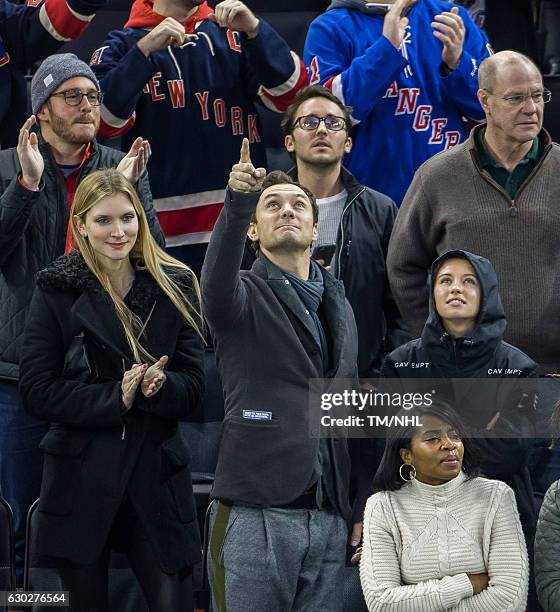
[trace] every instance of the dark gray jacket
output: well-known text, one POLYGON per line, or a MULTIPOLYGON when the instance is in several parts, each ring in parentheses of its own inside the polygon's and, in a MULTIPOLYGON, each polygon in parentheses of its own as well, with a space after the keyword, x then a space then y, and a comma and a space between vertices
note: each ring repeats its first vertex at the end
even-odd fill
MULTIPOLYGON (((0 379, 17 381, 20 346, 29 305, 35 286, 35 274, 47 266, 64 252, 68 220, 68 208, 65 184, 48 144, 39 135, 40 143, 39 147, 45 162, 45 167, 38 193, 30 191, 20 185, 17 178, 21 170, 16 149, 0 150, 0 248, 0 379)), ((78 180, 98 169, 116 166, 125 154, 120 151, 100 145, 94 140, 91 144, 90 155, 81 169, 78 180)), ((164 239, 155 214, 146 172, 138 182, 138 193, 148 218, 151 232, 160 246, 164 247, 164 239)))
MULTIPOLYGON (((211 329, 225 395, 225 421, 213 492, 214 497, 257 506, 279 506, 289 503, 304 493, 312 478, 319 445, 319 439, 310 437, 308 407, 309 378, 323 378, 323 366, 319 346, 315 340, 303 304, 299 313, 286 307, 291 289, 285 276, 270 277, 262 259, 258 258, 249 271, 239 271, 249 222, 260 194, 242 194, 228 190, 224 207, 215 226, 202 271, 202 295, 203 311, 211 329), (255 420, 244 418, 243 410, 271 413, 269 419, 255 420)), ((321 306, 326 324, 326 331, 331 340, 331 369, 327 377, 354 378, 356 374, 357 336, 351 308, 345 298, 342 283, 322 269, 325 289, 321 306)), ((336 492, 336 505, 344 516, 349 517, 350 458, 346 439, 333 439, 332 462, 336 492)))
MULTIPOLYGON (((352 306, 359 338, 358 355, 358 369, 360 378, 377 378, 384 356, 389 352, 411 339, 391 293, 387 276, 386 259, 389 241, 398 208, 389 197, 359 183, 349 171, 342 167, 341 178, 348 195, 341 218, 336 241, 336 250, 332 262, 332 273, 344 283, 346 297, 352 306)), ((298 174, 293 168, 289 173, 295 178, 298 174)))
POLYGON ((557 612, 560 608, 560 479, 551 485, 546 494, 541 507, 537 528, 535 542, 535 575, 538 599, 545 612, 557 612))

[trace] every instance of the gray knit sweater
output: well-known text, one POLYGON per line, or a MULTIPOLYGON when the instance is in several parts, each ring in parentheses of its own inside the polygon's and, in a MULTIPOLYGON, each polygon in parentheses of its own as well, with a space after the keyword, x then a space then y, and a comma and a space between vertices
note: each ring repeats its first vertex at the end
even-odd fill
POLYGON ((432 157, 419 168, 401 206, 392 234, 388 252, 388 274, 395 299, 403 317, 413 335, 419 336, 428 314, 427 273, 432 261, 449 249, 463 249, 488 258, 496 270, 508 323, 504 339, 526 353, 541 366, 544 372, 560 372, 560 145, 552 143, 545 129, 540 133, 542 156, 534 171, 520 188, 514 202, 479 164, 474 141, 477 126, 465 143, 432 157))
POLYGON ((397 491, 378 493, 369 498, 365 510, 363 551, 360 563, 360 578, 369 611, 398 612, 507 612, 524 612, 527 600, 528 578, 527 552, 512 490, 502 482, 478 477, 468 480, 462 471, 458 476, 444 485, 430 486, 414 480, 397 491), (467 574, 488 573, 490 586, 475 596, 467 574))

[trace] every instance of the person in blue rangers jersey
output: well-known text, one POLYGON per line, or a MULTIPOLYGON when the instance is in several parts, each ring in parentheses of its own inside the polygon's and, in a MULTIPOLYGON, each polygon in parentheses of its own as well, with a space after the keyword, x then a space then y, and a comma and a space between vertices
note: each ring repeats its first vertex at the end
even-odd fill
POLYGON ((265 22, 257 17, 239 0, 226 0, 217 5, 214 12, 200 0, 136 0, 124 30, 114 31, 94 54, 91 63, 105 93, 101 135, 126 134, 125 144, 140 133, 150 140, 153 151, 149 166, 154 202, 170 253, 199 271, 214 224, 223 205, 229 168, 236 159, 244 135, 251 141, 253 158, 259 166, 266 166, 265 151, 254 101, 258 99, 273 110, 283 113, 299 89, 307 84, 307 74, 302 61, 290 51, 284 40, 265 22))
POLYGON ((359 182, 388 195, 399 205, 417 169, 428 158, 461 142, 469 134, 464 117, 480 120, 484 116, 476 96, 478 65, 492 52, 485 34, 475 25, 465 9, 440 0, 386 0, 386 4, 393 4, 389 11, 362 0, 333 0, 326 13, 314 20, 309 29, 305 46, 304 61, 308 65, 311 84, 319 82, 327 87, 345 103, 353 108, 353 117, 358 123, 354 135, 354 145, 345 164, 359 182))
POLYGON ((43 2, 30 0, 28 6, 13 4, 5 0, 0 0, 0 148, 9 148, 17 145, 19 131, 27 116, 27 88, 24 76, 28 67, 35 62, 44 58, 55 52, 65 42, 80 36, 94 16, 95 11, 105 6, 107 0, 47 0, 43 2))

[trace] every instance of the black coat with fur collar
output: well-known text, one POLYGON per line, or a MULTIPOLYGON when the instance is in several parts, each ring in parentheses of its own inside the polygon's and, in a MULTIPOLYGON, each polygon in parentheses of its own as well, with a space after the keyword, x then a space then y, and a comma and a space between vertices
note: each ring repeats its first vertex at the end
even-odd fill
MULTIPOLYGON (((17 180, 21 170, 16 149, 0 151, 0 305, 0 380, 17 382, 19 375, 20 348, 29 307, 34 289, 35 275, 64 253, 69 209, 65 184, 50 147, 38 133, 39 150, 44 159, 45 167, 41 181, 40 190, 36 192, 25 189, 17 180)), ((90 147, 90 155, 81 168, 77 178, 77 185, 86 176, 98 169, 116 167, 125 154, 112 148, 101 145, 94 139, 90 147)), ((151 233, 160 246, 164 246, 165 240, 154 211, 147 173, 143 174, 136 185, 138 194, 147 217, 151 233)))
POLYGON ((145 398, 139 390, 131 410, 126 414, 121 401, 120 386, 124 371, 132 366, 133 358, 110 300, 77 252, 60 258, 38 275, 38 285, 33 298, 22 347, 20 389, 25 408, 33 417, 51 422, 51 428, 41 443, 45 461, 38 516, 38 552, 86 564, 94 561, 101 554, 114 518, 126 492, 149 536, 161 568, 169 574, 198 561, 201 549, 196 520, 190 475, 188 450, 178 432, 177 419, 188 414, 198 403, 203 388, 202 344, 195 331, 185 323, 180 314, 147 272, 137 271, 134 284, 126 298, 128 306, 144 321, 155 306, 146 328, 146 347, 155 358, 168 354, 167 379, 161 390, 152 398, 145 398), (74 338, 83 332, 94 377, 93 383, 72 379, 63 373, 65 357, 74 338))

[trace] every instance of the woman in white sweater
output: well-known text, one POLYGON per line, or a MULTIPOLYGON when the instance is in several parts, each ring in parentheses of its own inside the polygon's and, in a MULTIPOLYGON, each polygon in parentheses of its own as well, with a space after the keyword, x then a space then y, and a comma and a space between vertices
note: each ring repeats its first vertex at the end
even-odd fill
POLYGON ((459 419, 447 405, 435 405, 417 410, 422 427, 403 427, 389 431, 386 448, 374 481, 375 494, 368 499, 365 512, 360 576, 366 602, 370 611, 397 612, 525 612, 528 584, 528 565, 526 548, 512 489, 502 482, 476 476, 476 451, 471 440, 465 437, 459 419))

